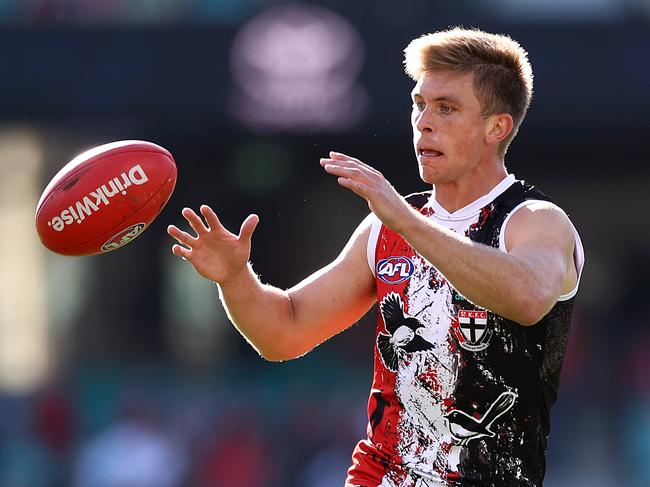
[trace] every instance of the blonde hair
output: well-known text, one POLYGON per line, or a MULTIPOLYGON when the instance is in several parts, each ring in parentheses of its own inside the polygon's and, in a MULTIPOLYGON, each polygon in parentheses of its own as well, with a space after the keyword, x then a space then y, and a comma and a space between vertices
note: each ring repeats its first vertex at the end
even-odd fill
POLYGON ((404 50, 405 56, 404 63, 406 73, 416 82, 426 71, 454 71, 460 73, 472 72, 474 76, 474 91, 481 104, 483 117, 501 113, 509 113, 514 121, 512 132, 500 143, 500 154, 504 154, 519 128, 531 101, 533 90, 533 74, 527 53, 517 42, 508 36, 488 33, 477 29, 466 29, 457 27, 447 30, 423 35, 411 41, 404 50))

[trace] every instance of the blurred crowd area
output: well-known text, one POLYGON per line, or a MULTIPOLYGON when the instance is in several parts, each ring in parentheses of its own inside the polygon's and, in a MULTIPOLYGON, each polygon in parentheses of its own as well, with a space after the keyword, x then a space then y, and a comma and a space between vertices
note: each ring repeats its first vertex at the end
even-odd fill
POLYGON ((323 173, 317 161, 331 149, 349 153, 380 169, 402 194, 426 189, 418 182, 409 125, 411 83, 401 69, 402 49, 416 35, 456 24, 511 34, 527 48, 536 74, 534 102, 506 160, 510 172, 541 187, 566 210, 582 236, 587 257, 558 400, 553 410, 546 486, 643 487, 650 485, 650 227, 647 222, 649 168, 647 151, 650 72, 650 3, 646 0, 463 0, 455 2, 416 0, 398 8, 393 1, 343 2, 120 0, 0 0, 0 57, 6 66, 0 78, 0 357, 0 487, 333 487, 342 484, 355 443, 365 435, 376 308, 355 326, 298 360, 280 364, 264 362, 230 325, 218 301, 216 286, 198 277, 187 264, 171 255, 167 224, 183 225, 180 209, 208 202, 231 231, 252 211, 261 216, 253 241, 252 263, 262 280, 285 288, 334 259, 369 208, 323 173), (97 257, 67 258, 47 252, 38 241, 33 224, 35 204, 48 181, 68 160, 89 147, 121 139, 146 139, 170 149, 178 165, 178 184, 169 205, 141 237, 119 251, 97 257))
MULTIPOLYGON (((211 368, 179 367, 178 362, 120 363, 81 366, 26 394, 1 394, 0 399, 0 486, 7 487, 329 487, 342 485, 355 443, 366 433, 365 401, 370 380, 371 320, 366 318, 343 336, 293 363, 269 364, 256 357, 235 333, 226 332, 223 338, 231 349, 228 359, 211 368)), ((553 411, 546 485, 553 487, 576 486, 647 486, 650 479, 646 461, 650 454, 650 386, 648 350, 650 334, 636 312, 647 312, 647 304, 638 307, 638 302, 599 323, 579 312, 565 362, 559 401, 553 411), (620 339, 612 329, 600 336, 591 329, 625 321, 631 322, 636 337, 620 339), (612 348, 611 340, 621 341, 612 348)), ((648 278, 638 284, 648 291, 648 278)))
POLYGON ((0 446, 0 486, 150 487, 212 486, 217 487, 325 486, 342 485, 353 446, 365 429, 360 393, 367 381, 344 374, 345 380, 334 381, 324 375, 321 360, 306 360, 299 369, 291 366, 273 370, 262 364, 252 364, 234 360, 227 367, 237 369, 236 375, 217 371, 209 378, 189 380, 167 366, 121 366, 80 371, 77 375, 43 388, 28 397, 3 396, 0 400, 2 442, 0 446), (345 404, 342 408, 341 397, 349 397, 345 404))

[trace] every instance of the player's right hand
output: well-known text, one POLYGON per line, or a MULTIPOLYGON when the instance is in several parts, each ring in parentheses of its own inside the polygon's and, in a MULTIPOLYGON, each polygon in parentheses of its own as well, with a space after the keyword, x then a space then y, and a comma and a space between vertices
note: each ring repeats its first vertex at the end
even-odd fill
POLYGON ((182 214, 196 234, 196 237, 170 224, 166 232, 179 243, 172 246, 173 254, 190 262, 197 272, 204 277, 217 283, 225 283, 246 269, 247 263, 250 257, 252 235, 259 221, 259 217, 253 214, 249 215, 242 224, 238 235, 233 234, 222 225, 214 211, 208 205, 202 205, 200 211, 206 222, 190 208, 184 208, 182 214))

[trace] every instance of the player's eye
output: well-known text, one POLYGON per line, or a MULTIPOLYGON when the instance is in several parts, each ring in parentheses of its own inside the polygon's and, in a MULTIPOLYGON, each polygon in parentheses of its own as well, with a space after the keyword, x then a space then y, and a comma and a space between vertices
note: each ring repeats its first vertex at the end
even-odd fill
POLYGON ((414 101, 413 103, 413 107, 419 111, 423 111, 424 110, 426 106, 424 102, 422 101, 414 101))
POLYGON ((440 105, 439 107, 439 111, 444 114, 449 114, 453 111, 451 107, 447 105, 440 105))

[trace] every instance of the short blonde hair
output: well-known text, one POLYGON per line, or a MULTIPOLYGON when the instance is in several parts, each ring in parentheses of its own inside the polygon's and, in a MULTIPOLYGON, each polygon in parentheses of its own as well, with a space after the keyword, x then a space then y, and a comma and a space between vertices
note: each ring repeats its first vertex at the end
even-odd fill
POLYGON ((460 73, 472 72, 474 76, 474 91, 481 104, 483 117, 501 113, 509 113, 514 121, 512 133, 500 144, 500 153, 504 155, 510 143, 515 136, 530 104, 533 91, 533 74, 527 52, 514 40, 508 36, 488 33, 477 29, 466 29, 457 27, 447 30, 423 35, 411 41, 404 50, 405 56, 404 63, 406 73, 416 82, 426 71, 454 71, 460 73))

